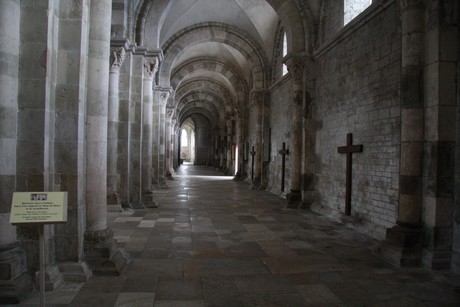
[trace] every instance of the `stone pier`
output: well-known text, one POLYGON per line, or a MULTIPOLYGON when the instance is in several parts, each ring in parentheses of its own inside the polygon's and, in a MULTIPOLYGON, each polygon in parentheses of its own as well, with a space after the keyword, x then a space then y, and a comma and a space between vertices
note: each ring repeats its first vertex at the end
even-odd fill
POLYGON ((106 179, 107 173, 107 140, 108 110, 109 55, 110 45, 110 24, 111 6, 111 0, 91 1, 90 22, 88 68, 87 119, 87 138, 86 159, 87 163, 86 178, 86 218, 85 251, 86 260, 94 274, 109 275, 119 274, 128 262, 129 258, 123 251, 117 248, 117 244, 113 237, 113 231, 107 227, 107 183, 106 179))
POLYGON ((6 0, 0 2, 0 45, 3 65, 0 66, 0 108, 2 116, 2 123, 0 127, 0 184, 2 188, 0 195, 0 293, 0 304, 10 304, 17 303, 27 295, 32 288, 31 279, 27 272, 26 261, 26 255, 17 242, 16 227, 12 226, 9 221, 12 196, 16 189, 17 126, 18 114, 18 88, 19 48, 20 0, 6 0))
POLYGON ((108 122, 107 166, 107 205, 109 211, 120 211, 122 210, 120 198, 119 194, 120 178, 118 167, 118 150, 119 110, 120 106, 119 95, 120 69, 126 55, 126 50, 129 48, 127 40, 112 41, 110 51, 110 63, 109 86, 108 122))
POLYGON ((425 38, 424 27, 425 6, 423 0, 410 1, 400 0, 402 36, 401 99, 401 147, 399 185, 399 205, 397 225, 391 228, 387 229, 385 241, 378 252, 382 254, 384 258, 398 266, 416 266, 420 265, 422 257, 423 228, 422 230, 423 157, 424 135, 423 82, 424 44, 413 44, 414 41, 423 42, 425 38))
POLYGON ((290 149, 291 167, 291 175, 290 192, 286 195, 289 202, 289 207, 295 208, 299 206, 301 201, 301 171, 302 159, 301 155, 302 151, 302 127, 303 93, 303 80, 305 63, 302 55, 290 54, 285 61, 292 79, 293 100, 292 105, 291 138, 291 144, 292 148, 290 149))

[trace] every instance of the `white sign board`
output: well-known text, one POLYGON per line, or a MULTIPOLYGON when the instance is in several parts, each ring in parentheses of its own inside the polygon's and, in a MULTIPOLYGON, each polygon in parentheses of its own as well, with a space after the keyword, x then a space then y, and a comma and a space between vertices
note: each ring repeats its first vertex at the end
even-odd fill
POLYGON ((67 192, 14 192, 10 217, 10 223, 14 224, 25 223, 58 223, 67 222, 67 192))

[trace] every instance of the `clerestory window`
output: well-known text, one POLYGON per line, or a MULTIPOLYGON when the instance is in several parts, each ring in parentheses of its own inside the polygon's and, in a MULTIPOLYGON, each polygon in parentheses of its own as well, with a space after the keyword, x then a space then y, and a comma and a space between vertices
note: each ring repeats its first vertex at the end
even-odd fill
POLYGON ((344 0, 344 25, 348 24, 348 23, 356 17, 368 7, 372 4, 372 0, 344 0))
MULTIPOLYGON (((284 32, 283 35, 283 52, 282 54, 283 58, 287 55, 288 51, 287 43, 287 39, 286 32, 284 32)), ((286 75, 288 72, 288 70, 286 64, 283 64, 282 71, 282 76, 286 75)))

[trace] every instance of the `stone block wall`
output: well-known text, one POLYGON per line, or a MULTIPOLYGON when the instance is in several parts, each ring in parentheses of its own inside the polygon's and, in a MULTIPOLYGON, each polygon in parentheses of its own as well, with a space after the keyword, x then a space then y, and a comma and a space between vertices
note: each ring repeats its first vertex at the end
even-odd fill
POLYGON ((249 153, 252 151, 252 147, 256 145, 256 135, 255 137, 257 119, 256 110, 255 106, 254 105, 250 106, 249 105, 248 114, 249 112, 247 129, 247 135, 248 137, 246 141, 248 142, 248 159, 245 164, 245 170, 247 174, 249 179, 251 179, 251 169, 253 156, 249 153))
MULTIPOLYGON (((268 165, 269 180, 267 189, 273 193, 278 194, 282 193, 281 192, 282 156, 279 154, 279 150, 281 150, 284 142, 286 143, 286 148, 289 149, 291 144, 291 137, 290 132, 291 128, 292 108, 292 83, 290 78, 287 78, 280 81, 272 91, 270 97, 270 106, 271 112, 270 116, 271 130, 271 139, 270 162, 268 165)), ((285 186, 284 193, 289 192, 291 173, 291 159, 289 155, 286 156, 285 179, 285 186)))
POLYGON ((337 152, 337 147, 346 145, 346 133, 353 133, 353 144, 363 144, 364 148, 362 153, 353 154, 353 176, 351 213, 364 231, 377 238, 383 238, 385 228, 393 226, 396 220, 398 200, 399 171, 400 121, 399 95, 400 91, 401 43, 398 8, 395 3, 385 8, 375 8, 362 15, 349 26, 342 29, 336 39, 321 47, 314 54, 319 74, 316 83, 316 101, 313 118, 317 120, 315 149, 317 182, 316 188, 318 197, 312 207, 313 210, 339 218, 344 211, 345 193, 345 170, 346 156, 337 152))

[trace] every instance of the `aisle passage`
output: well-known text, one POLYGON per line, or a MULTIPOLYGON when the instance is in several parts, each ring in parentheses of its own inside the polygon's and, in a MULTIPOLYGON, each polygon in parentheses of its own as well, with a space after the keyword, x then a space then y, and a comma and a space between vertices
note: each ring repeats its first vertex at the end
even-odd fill
POLYGON ((375 257, 370 251, 377 242, 340 224, 332 222, 307 210, 286 209, 285 200, 264 191, 251 191, 246 183, 234 181, 209 168, 187 165, 182 165, 173 182, 168 180, 169 190, 155 190, 155 198, 159 203, 158 209, 128 210, 122 213, 110 213, 109 222, 119 243, 131 256, 131 262, 123 274, 117 277, 103 277, 93 276, 68 302, 75 306, 288 306, 419 306, 429 305, 458 306, 460 299, 454 288, 460 284, 459 276, 427 272, 421 269, 411 271, 394 268, 375 257))

